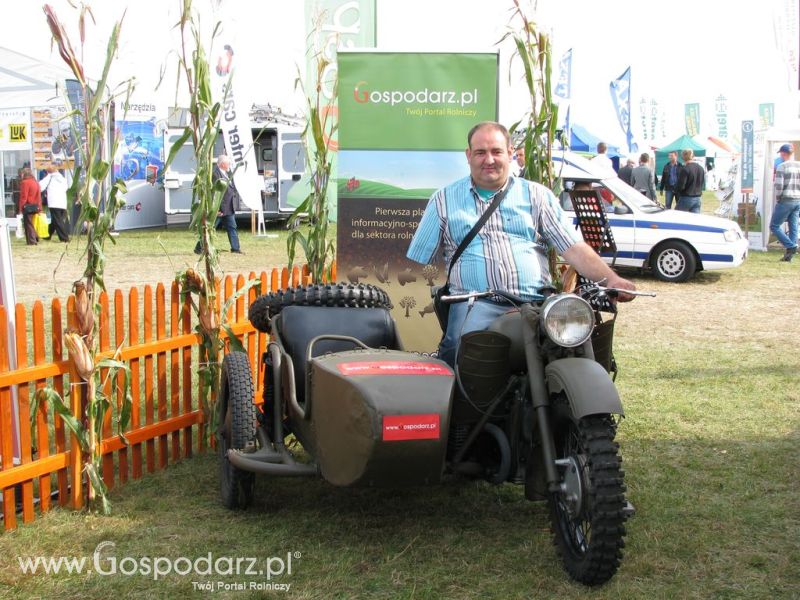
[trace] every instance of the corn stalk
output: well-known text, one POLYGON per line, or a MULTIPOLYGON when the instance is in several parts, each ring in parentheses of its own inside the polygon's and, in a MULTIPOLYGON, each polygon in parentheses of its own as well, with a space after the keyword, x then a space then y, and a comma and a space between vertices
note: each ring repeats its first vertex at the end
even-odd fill
MULTIPOLYGON (((201 337, 199 374, 201 385, 200 402, 205 422, 210 425, 205 430, 207 440, 217 430, 216 391, 219 385, 224 344, 220 329, 226 330, 233 349, 243 350, 241 344, 230 328, 221 318, 218 299, 219 252, 215 245, 215 223, 228 182, 213 179, 215 142, 218 134, 220 112, 230 86, 230 80, 226 84, 221 101, 214 101, 208 58, 202 39, 199 16, 193 12, 191 0, 181 0, 180 20, 176 26, 179 30, 181 42, 176 54, 178 64, 176 96, 182 79, 188 90, 190 122, 171 150, 166 162, 165 169, 171 164, 178 152, 186 143, 191 142, 195 153, 196 167, 192 190, 192 214, 189 228, 195 232, 200 242, 201 253, 195 267, 180 271, 176 275, 183 301, 189 300, 188 304, 197 316, 196 330, 201 337)), ((222 308, 222 315, 227 314, 231 302, 255 285, 259 285, 259 280, 251 280, 222 308)), ((216 22, 209 45, 209 55, 221 24, 216 22)))
POLYGON ((108 411, 116 408, 117 429, 124 441, 124 432, 130 420, 131 404, 128 367, 118 359, 118 352, 110 359, 98 360, 99 293, 104 290, 105 246, 107 240, 116 243, 110 233, 117 215, 124 204, 125 183, 120 179, 108 185, 111 164, 108 157, 114 156, 118 140, 107 141, 113 126, 111 106, 116 97, 123 97, 126 104, 134 85, 132 81, 126 81, 114 93, 108 89, 107 82, 119 41, 122 19, 115 24, 108 39, 105 61, 100 79, 93 87, 86 76, 82 59, 86 36, 86 18, 94 19, 89 6, 80 4, 78 22, 80 41, 80 57, 52 7, 46 4, 43 8, 52 36, 60 55, 79 83, 84 101, 82 107, 74 107, 65 117, 70 118, 79 143, 80 165, 76 165, 68 198, 80 206, 80 223, 85 226, 85 239, 77 226, 78 238, 86 240, 83 255, 87 261, 82 278, 73 284, 77 328, 68 330, 64 338, 69 358, 82 383, 73 383, 72 388, 83 387, 81 408, 76 415, 52 387, 40 389, 35 395, 31 413, 32 425, 39 406, 44 403, 51 404, 80 443, 85 474, 91 484, 87 487, 88 507, 99 505, 105 514, 110 511, 106 487, 100 474, 103 420, 108 411), (117 407, 104 392, 115 381, 122 400, 117 407))
MULTIPOLYGON (((311 188, 309 194, 295 210, 290 220, 290 231, 287 242, 290 272, 294 263, 298 243, 304 251, 312 282, 317 283, 331 279, 335 247, 333 240, 328 240, 329 212, 327 197, 332 165, 332 152, 328 144, 338 127, 334 119, 334 104, 337 93, 338 80, 333 82, 330 100, 326 101, 322 90, 325 83, 324 75, 330 63, 320 48, 313 46, 309 50, 315 59, 314 89, 310 91, 305 87, 300 76, 296 80, 295 88, 300 87, 306 99, 307 120, 303 135, 306 141, 307 163, 310 172, 311 188), (307 221, 303 224, 303 219, 307 214, 307 221)), ((320 36, 312 35, 315 41, 320 36)))
MULTIPOLYGON (((513 0, 512 21, 518 21, 518 27, 509 31, 500 41, 511 38, 515 49, 510 59, 512 64, 517 60, 521 62, 529 99, 529 106, 521 119, 513 124, 509 129, 513 137, 515 132, 522 131, 525 151, 525 167, 528 179, 541 183, 558 195, 560 191, 561 183, 554 170, 552 159, 552 145, 557 136, 558 106, 552 99, 552 50, 549 36, 541 31, 534 20, 529 16, 518 0, 513 0)), ((560 288, 560 274, 556 267, 557 255, 551 248, 548 256, 554 285, 560 288)))

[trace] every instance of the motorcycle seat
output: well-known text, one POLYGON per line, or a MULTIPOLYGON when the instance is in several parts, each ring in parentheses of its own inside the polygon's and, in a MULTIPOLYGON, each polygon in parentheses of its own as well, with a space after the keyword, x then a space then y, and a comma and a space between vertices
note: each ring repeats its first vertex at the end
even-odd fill
MULTIPOLYGON (((288 306, 283 309, 272 325, 277 328, 285 350, 291 357, 293 362, 297 401, 301 403, 305 401, 305 389, 308 346, 312 339, 320 335, 341 335, 353 337, 372 348, 402 349, 395 327, 394 321, 386 308, 319 307, 315 306, 288 306)), ((356 345, 352 342, 340 340, 321 340, 314 345, 313 356, 355 349, 356 345)))

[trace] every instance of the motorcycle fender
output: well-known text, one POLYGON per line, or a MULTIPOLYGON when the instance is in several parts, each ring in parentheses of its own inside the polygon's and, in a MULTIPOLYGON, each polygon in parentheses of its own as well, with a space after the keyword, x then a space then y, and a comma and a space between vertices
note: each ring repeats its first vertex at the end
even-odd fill
POLYGON ((594 360, 583 358, 566 358, 554 361, 546 366, 545 373, 548 389, 551 394, 564 392, 569 402, 573 415, 576 420, 592 414, 615 414, 624 415, 622 404, 616 387, 603 367, 594 360))

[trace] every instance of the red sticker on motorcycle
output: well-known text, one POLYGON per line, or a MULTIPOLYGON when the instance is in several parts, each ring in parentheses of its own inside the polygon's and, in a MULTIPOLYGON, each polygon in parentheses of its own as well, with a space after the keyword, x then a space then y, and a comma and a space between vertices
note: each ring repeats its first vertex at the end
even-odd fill
POLYGON ((383 416, 383 441, 417 440, 430 439, 439 439, 440 435, 440 421, 439 414, 424 414, 420 415, 389 415, 383 416))
POLYGON ((340 373, 345 376, 362 375, 428 375, 451 376, 453 375, 452 371, 446 366, 442 364, 410 361, 367 361, 363 362, 349 362, 339 363, 337 367, 340 373))

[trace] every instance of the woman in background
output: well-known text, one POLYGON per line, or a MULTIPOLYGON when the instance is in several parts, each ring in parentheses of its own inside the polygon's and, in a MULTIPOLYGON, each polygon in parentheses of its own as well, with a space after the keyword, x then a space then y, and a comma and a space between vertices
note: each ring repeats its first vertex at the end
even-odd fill
POLYGON ((24 167, 21 173, 19 209, 23 217, 26 241, 27 245, 36 245, 39 240, 35 227, 34 220, 34 216, 40 212, 42 208, 42 201, 39 183, 34 176, 30 167, 24 167))

